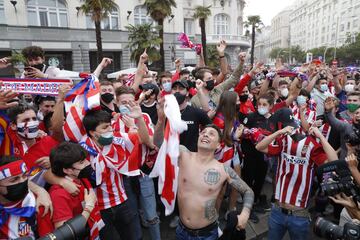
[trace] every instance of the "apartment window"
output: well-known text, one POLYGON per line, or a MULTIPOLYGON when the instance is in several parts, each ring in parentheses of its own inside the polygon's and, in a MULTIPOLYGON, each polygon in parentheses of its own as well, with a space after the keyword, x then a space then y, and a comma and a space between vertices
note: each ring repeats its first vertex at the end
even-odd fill
POLYGON ((6 22, 5 16, 4 5, 4 0, 0 0, 0 24, 5 24, 6 22))
POLYGON ((350 27, 351 25, 349 21, 347 24, 347 30, 350 30, 350 27))
POLYGON ((228 35, 229 33, 229 17, 225 14, 216 14, 214 18, 214 33, 217 35, 228 35))
POLYGON ((194 26, 194 20, 192 19, 184 19, 184 31, 187 35, 191 36, 195 35, 194 26))
POLYGON ((136 6, 134 10, 134 23, 135 25, 139 25, 147 23, 152 23, 153 21, 153 19, 149 16, 148 16, 146 7, 142 5, 138 5, 140 6, 136 6))
MULTIPOLYGON (((115 10, 108 14, 108 15, 106 18, 102 19, 101 24, 101 29, 110 30, 115 30, 119 29, 119 15, 117 10, 115 10)), ((91 18, 91 15, 87 15, 86 18, 86 24, 88 29, 92 29, 95 28, 95 25, 91 18)))
POLYGON ((343 32, 345 28, 344 24, 341 24, 340 27, 340 32, 343 32))
POLYGON ((353 26, 354 28, 358 27, 358 19, 354 19, 356 20, 353 20, 353 26))
POLYGON ((66 2, 65 0, 28 0, 27 3, 28 25, 38 26, 53 27, 68 27, 68 16, 66 2))

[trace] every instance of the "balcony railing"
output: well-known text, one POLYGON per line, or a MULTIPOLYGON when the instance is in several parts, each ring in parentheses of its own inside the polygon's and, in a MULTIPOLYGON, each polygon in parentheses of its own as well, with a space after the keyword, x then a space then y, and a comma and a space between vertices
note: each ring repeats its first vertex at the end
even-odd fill
POLYGON ((234 41, 249 41, 249 39, 248 38, 244 36, 234 35, 207 35, 207 39, 210 40, 223 40, 227 41, 225 40, 234 41))
POLYGON ((228 44, 233 45, 244 45, 248 47, 250 46, 250 41, 247 37, 243 36, 235 35, 207 35, 207 40, 210 44, 219 42, 221 40, 225 40, 228 44))

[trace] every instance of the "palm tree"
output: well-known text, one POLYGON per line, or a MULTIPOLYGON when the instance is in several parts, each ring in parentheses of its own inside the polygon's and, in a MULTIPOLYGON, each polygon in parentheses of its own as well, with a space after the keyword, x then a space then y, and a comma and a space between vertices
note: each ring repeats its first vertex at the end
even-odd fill
POLYGON ((157 23, 160 28, 159 31, 159 36, 162 41, 161 40, 160 47, 160 54, 161 58, 160 60, 161 70, 164 71, 165 69, 165 63, 163 33, 163 29, 164 19, 172 14, 172 10, 171 7, 176 7, 176 3, 175 0, 145 0, 144 6, 145 5, 146 6, 148 13, 157 23))
POLYGON ((135 25, 137 26, 131 25, 125 27, 130 32, 128 37, 129 43, 128 47, 129 47, 131 53, 130 58, 133 61, 138 62, 141 54, 142 54, 146 48, 150 63, 151 62, 159 61, 161 57, 156 47, 158 47, 162 40, 160 39, 152 24, 144 24, 140 25, 135 25))
MULTIPOLYGON (((249 28, 251 25, 251 35, 252 39, 251 46, 251 63, 253 66, 254 61, 254 57, 255 39, 255 33, 257 32, 261 32, 261 27, 265 25, 263 23, 261 20, 259 15, 255 15, 253 16, 249 16, 248 15, 247 20, 244 24, 245 28, 249 28)), ((249 30, 247 30, 245 35, 249 35, 249 30)))
POLYGON ((205 24, 206 20, 210 15, 211 17, 211 11, 210 9, 211 5, 207 6, 209 7, 199 6, 195 7, 195 12, 192 18, 199 19, 199 25, 201 29, 201 40, 203 51, 204 58, 205 64, 207 64, 207 60, 206 41, 206 28, 205 24))
POLYGON ((108 14, 113 11, 116 10, 117 6, 114 0, 83 0, 84 2, 80 7, 80 11, 85 14, 91 16, 91 18, 95 25, 96 38, 97 48, 97 53, 98 63, 100 63, 103 57, 102 45, 101 32, 101 20, 104 18, 108 17, 108 14))

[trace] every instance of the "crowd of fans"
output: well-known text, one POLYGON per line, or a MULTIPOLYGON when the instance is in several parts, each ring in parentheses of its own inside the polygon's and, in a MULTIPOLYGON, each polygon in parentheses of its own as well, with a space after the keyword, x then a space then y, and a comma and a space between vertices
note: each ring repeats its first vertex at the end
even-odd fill
MULTIPOLYGON (((245 239, 245 228, 248 220, 258 224, 260 214, 270 211, 268 239, 281 240, 287 231, 291 239, 308 239, 311 229, 309 206, 314 206, 319 216, 325 211, 327 205, 332 204, 334 217, 342 225, 360 218, 360 203, 354 195, 338 192, 328 197, 321 190, 321 182, 315 178, 316 169, 321 165, 338 160, 346 161, 355 185, 360 184, 360 176, 357 158, 360 144, 360 73, 317 61, 306 63, 292 69, 278 61, 272 69, 259 62, 252 66, 245 63, 246 53, 239 53, 238 64, 234 70, 229 69, 225 55, 226 41, 221 41, 217 46, 221 70, 206 67, 201 56, 198 64, 192 72, 181 66, 181 59, 176 60, 176 73, 164 72, 155 76, 148 73, 146 49, 140 58, 135 75, 123 74, 112 80, 101 79, 101 71, 113 62, 105 57, 91 76, 100 78, 99 90, 101 107, 87 111, 81 122, 68 123, 69 110, 66 106, 67 97, 74 85, 62 85, 57 96, 22 94, 9 90, 0 90, 0 239, 33 238, 48 236, 68 225, 74 234, 80 232, 90 239, 113 239, 134 240, 143 239, 143 227, 147 228, 152 240, 161 240, 160 221, 165 210, 159 199, 157 178, 149 178, 166 135, 165 97, 171 95, 176 99, 181 119, 187 124, 187 130, 180 134, 178 148, 180 152, 178 163, 179 169, 177 199, 169 226, 176 229, 176 239, 245 239), (70 124, 78 124, 79 129, 84 129, 84 137, 79 141, 65 141, 70 124), (224 229, 219 229, 219 212, 225 200, 227 209, 222 217, 229 222, 224 229), (272 197, 267 199, 263 186, 269 175, 272 183, 272 197), (123 165, 134 166, 134 171, 122 172, 123 165)), ((62 70, 45 65, 44 51, 39 47, 31 46, 21 52, 28 61, 21 78, 46 80, 58 77, 62 70)), ((11 66, 9 57, 0 60, 0 69, 11 66)))

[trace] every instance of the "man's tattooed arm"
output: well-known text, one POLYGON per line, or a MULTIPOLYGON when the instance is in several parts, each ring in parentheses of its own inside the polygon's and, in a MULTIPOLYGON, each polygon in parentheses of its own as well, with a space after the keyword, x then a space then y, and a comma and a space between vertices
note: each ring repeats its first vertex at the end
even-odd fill
POLYGON ((251 210, 254 200, 254 194, 252 190, 250 188, 237 174, 233 169, 227 166, 224 166, 225 173, 226 172, 229 176, 227 179, 228 183, 233 187, 242 195, 243 199, 243 204, 244 208, 249 208, 247 209, 251 210))

